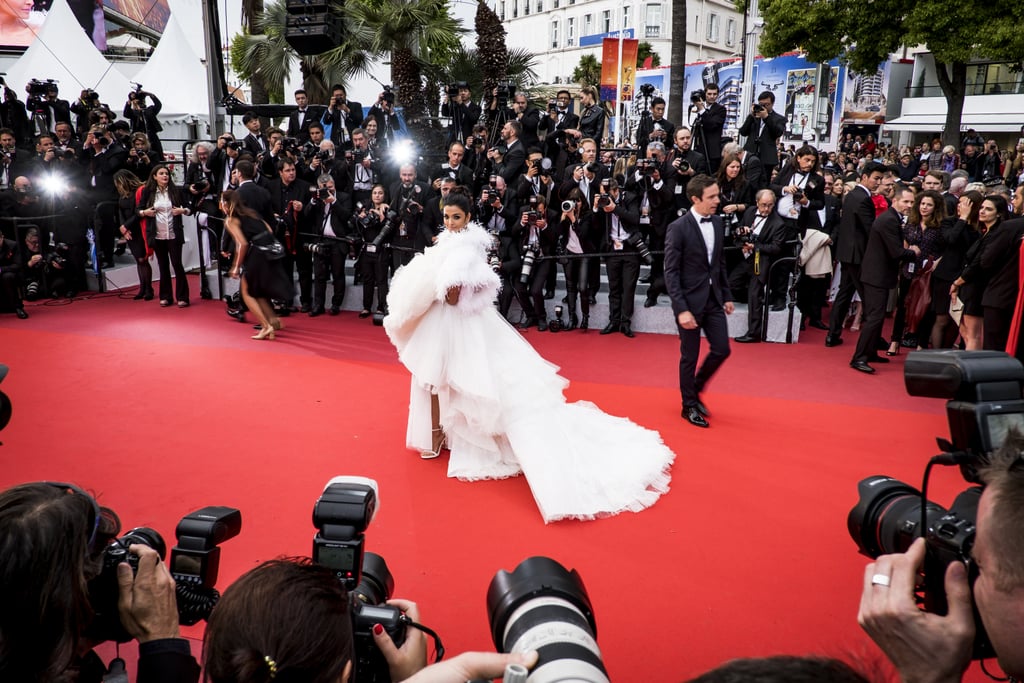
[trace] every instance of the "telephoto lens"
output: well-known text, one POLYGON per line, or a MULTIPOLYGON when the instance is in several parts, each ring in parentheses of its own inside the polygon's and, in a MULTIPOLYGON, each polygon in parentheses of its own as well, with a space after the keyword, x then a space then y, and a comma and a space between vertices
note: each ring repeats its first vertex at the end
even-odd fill
POLYGON ((590 601, 581 578, 575 570, 568 570, 554 560, 544 557, 531 557, 521 562, 512 572, 498 571, 487 590, 487 606, 493 641, 498 650, 506 653, 536 650, 540 658, 527 679, 529 683, 551 683, 572 681, 579 683, 610 683, 596 640, 596 626, 590 601))

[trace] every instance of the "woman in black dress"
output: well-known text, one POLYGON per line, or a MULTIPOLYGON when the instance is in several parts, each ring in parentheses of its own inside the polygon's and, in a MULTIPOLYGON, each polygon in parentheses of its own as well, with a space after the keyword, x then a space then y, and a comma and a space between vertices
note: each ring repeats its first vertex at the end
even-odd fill
POLYGON ((283 325, 273 309, 270 299, 289 300, 294 296, 292 283, 285 272, 282 258, 273 258, 273 252, 267 250, 276 244, 272 230, 258 214, 244 206, 236 191, 226 190, 221 196, 221 210, 225 216, 225 226, 236 243, 235 259, 229 275, 233 278, 241 278, 240 291, 248 309, 255 314, 261 324, 261 330, 251 338, 256 340, 275 339, 275 330, 281 330, 283 325))
POLYGON ((931 349, 949 348, 953 340, 948 331, 951 326, 950 306, 951 302, 950 290, 953 281, 960 275, 966 263, 966 255, 979 236, 978 215, 984 195, 976 191, 967 191, 958 200, 956 215, 951 219, 947 219, 942 228, 944 248, 932 274, 931 283, 931 306, 935 319, 931 332, 931 349))
POLYGON ((979 350, 983 348, 984 308, 982 301, 985 288, 989 280, 996 271, 991 264, 997 260, 998 255, 987 251, 1007 212, 1007 201, 1000 195, 991 195, 984 198, 979 211, 979 221, 982 235, 967 253, 967 264, 960 276, 951 284, 950 295, 960 297, 964 305, 961 329, 964 339, 966 350, 979 350))
POLYGON ((134 300, 152 300, 154 296, 152 281, 153 276, 145 234, 141 219, 136 209, 136 195, 143 184, 135 174, 127 170, 122 170, 115 173, 113 180, 118 194, 119 230, 136 262, 140 285, 138 293, 134 296, 134 300))

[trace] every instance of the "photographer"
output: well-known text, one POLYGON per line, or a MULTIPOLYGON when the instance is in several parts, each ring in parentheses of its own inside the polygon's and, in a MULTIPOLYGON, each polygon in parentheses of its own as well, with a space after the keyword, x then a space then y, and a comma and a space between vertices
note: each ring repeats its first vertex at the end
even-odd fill
MULTIPOLYGON (((303 234, 309 232, 306 209, 311 199, 311 189, 309 183, 297 177, 297 169, 293 162, 285 158, 280 160, 276 179, 268 183, 267 189, 270 194, 274 213, 277 218, 275 236, 285 248, 284 269, 288 276, 289 282, 293 281, 293 272, 297 270, 300 291, 299 298, 300 303, 299 312, 307 313, 311 310, 313 271, 312 254, 304 247, 310 239, 303 234)), ((288 299, 289 306, 292 300, 288 299)))
POLYGON ((244 114, 242 120, 243 124, 249 132, 242 140, 242 149, 250 153, 255 158, 266 152, 270 149, 269 141, 262 131, 262 123, 259 117, 254 111, 250 110, 244 114))
POLYGON ((394 110, 395 100, 395 93, 389 86, 385 86, 383 92, 380 93, 376 102, 368 111, 367 118, 375 119, 377 126, 376 140, 383 150, 387 150, 402 134, 401 122, 394 110))
POLYGON ((392 220, 392 230, 389 242, 392 247, 398 247, 392 251, 392 268, 396 270, 410 261, 416 251, 423 251, 426 246, 421 226, 424 205, 429 194, 427 186, 416 178, 416 170, 413 164, 404 164, 399 169, 399 181, 391 186, 388 195, 391 199, 391 206, 395 214, 392 220))
POLYGON ((19 100, 18 94, 5 83, 2 77, 0 77, 0 84, 3 88, 3 97, 0 103, 0 125, 10 128, 15 132, 15 136, 19 144, 27 144, 32 136, 26 111, 25 104, 19 100))
MULTIPOLYGON (((0 128, 0 190, 5 190, 11 188, 16 177, 22 174, 29 164, 17 148, 15 135, 13 130, 9 128, 0 128)), ((53 138, 49 138, 51 148, 53 143, 53 138)))
MULTIPOLYGON (((76 115, 76 129, 80 135, 84 135, 92 125, 96 125, 96 122, 92 120, 90 115, 94 110, 102 108, 104 106, 100 101, 99 94, 92 90, 87 88, 82 90, 78 100, 71 104, 68 111, 76 115)), ((53 127, 49 128, 52 132, 53 127)))
MULTIPOLYGON (((663 251, 667 226, 674 211, 670 184, 665 181, 663 174, 666 155, 664 144, 655 141, 648 144, 646 148, 646 158, 638 161, 636 165, 628 171, 625 189, 639 197, 639 207, 640 211, 639 228, 651 251, 663 251)), ((650 285, 643 305, 648 308, 657 305, 659 294, 667 293, 663 276, 664 254, 653 254, 649 279, 647 281, 650 285)))
POLYGON ((651 102, 649 115, 642 115, 636 134, 637 147, 642 150, 646 150, 651 141, 659 142, 667 146, 673 139, 675 127, 671 122, 664 118, 666 103, 662 97, 654 97, 651 102))
POLYGON ((706 159, 702 154, 692 149, 692 131, 685 126, 680 126, 675 131, 673 149, 668 153, 666 173, 670 176, 666 179, 670 182, 675 207, 679 216, 690 208, 690 201, 685 190, 687 184, 695 175, 708 173, 706 159))
POLYGON ((139 178, 147 178, 154 165, 158 160, 151 151, 149 139, 144 133, 133 133, 130 139, 130 146, 128 150, 128 156, 125 164, 125 168, 133 173, 139 178))
POLYGON ((729 270, 729 284, 735 295, 745 288, 748 307, 748 332, 734 340, 741 343, 760 343, 763 332, 762 323, 763 309, 771 262, 782 254, 786 236, 785 222, 775 210, 775 193, 768 188, 757 192, 756 205, 746 209, 740 222, 740 226, 735 232, 735 238, 741 247, 742 261, 729 270))
POLYGON ((721 162, 722 156, 722 145, 721 138, 727 115, 727 109, 722 105, 717 103, 719 92, 719 87, 717 83, 706 84, 704 91, 697 91, 691 94, 690 112, 694 116, 691 127, 695 137, 695 149, 700 152, 707 158, 709 174, 716 173, 721 162))
MULTIPOLYGON (((318 182, 320 175, 329 174, 334 178, 336 186, 344 190, 353 186, 349 167, 344 158, 339 158, 334 143, 329 140, 325 139, 319 144, 319 149, 300 167, 299 174, 303 179, 312 184, 318 182)), ((309 130, 313 132, 314 128, 309 130)))
POLYGON ((304 144, 310 140, 308 129, 311 123, 320 121, 325 111, 323 107, 309 105, 306 91, 300 88, 293 93, 297 109, 290 114, 286 133, 288 137, 296 138, 299 144, 304 144))
POLYGON ((482 191, 476 209, 476 214, 481 225, 490 233, 505 236, 518 235, 519 215, 516 210, 515 202, 511 198, 507 198, 507 187, 502 176, 492 175, 487 186, 482 191))
POLYGON ((527 202, 532 196, 541 196, 547 201, 551 201, 554 187, 550 160, 543 157, 539 148, 534 147, 527 149, 526 172, 517 179, 515 195, 517 200, 520 204, 527 202))
POLYGON ((601 183, 599 194, 593 199, 594 227, 602 244, 601 251, 615 253, 606 259, 609 293, 609 322, 600 332, 605 335, 618 331, 631 338, 635 336, 631 329, 631 319, 634 307, 635 292, 639 274, 640 257, 638 251, 640 213, 637 196, 620 190, 617 181, 613 179, 604 179, 601 183))
POLYGON ((29 316, 24 310, 20 291, 22 279, 21 275, 22 267, 21 251, 16 241, 0 237, 0 310, 13 310, 19 319, 25 319, 29 316))
POLYGON ((451 118, 448 128, 448 145, 456 141, 467 144, 473 135, 473 128, 479 119, 481 112, 480 106, 473 101, 469 85, 464 80, 447 86, 441 107, 441 116, 451 118))
POLYGON ((352 143, 352 149, 346 152, 346 162, 349 163, 351 186, 346 188, 352 196, 354 202, 370 203, 372 187, 377 181, 377 162, 370 148, 365 130, 361 128, 354 128, 351 135, 352 143))
POLYGON ((770 181, 773 171, 779 162, 779 157, 777 145, 779 139, 785 132, 786 120, 783 116, 773 111, 776 96, 770 91, 764 91, 758 95, 757 102, 751 107, 751 112, 746 118, 739 130, 739 134, 746 137, 744 149, 759 158, 763 165, 765 178, 770 181))
POLYGON ((522 131, 522 125, 517 121, 512 120, 505 123, 501 130, 501 143, 497 143, 489 149, 487 154, 493 165, 493 173, 503 177, 507 185, 513 183, 525 170, 525 164, 526 154, 525 147, 519 139, 522 131))
POLYGON ((512 281, 527 318, 518 326, 523 330, 535 325, 540 333, 548 330, 548 325, 545 305, 544 290, 550 269, 555 265, 549 257, 555 254, 558 241, 558 229, 549 226, 550 215, 547 209, 547 201, 543 196, 535 195, 521 209, 518 229, 520 252, 523 256, 523 265, 519 276, 512 281))
MULTIPOLYGON (((52 132, 56 123, 60 121, 71 122, 71 111, 68 101, 58 98, 59 90, 57 84, 52 81, 31 81, 25 88, 29 94, 25 106, 29 118, 38 113, 43 116, 47 132, 52 132), (44 90, 39 92, 40 87, 44 90)), ((44 131, 35 131, 36 135, 44 131)), ((80 132, 85 129, 79 128, 80 132)))
POLYGON ((539 110, 530 104, 526 94, 522 92, 516 92, 513 98, 512 106, 508 111, 506 119, 510 121, 514 120, 520 122, 521 130, 518 137, 526 148, 536 147, 540 144, 538 136, 538 130, 541 114, 539 110))
POLYGON ((317 179, 317 193, 305 210, 308 221, 317 239, 318 250, 313 256, 313 280, 312 306, 309 312, 310 318, 322 315, 325 311, 326 286, 329 275, 333 280, 333 292, 330 315, 337 316, 344 302, 345 284, 344 264, 349 253, 352 236, 349 223, 351 216, 351 197, 344 193, 338 193, 333 176, 326 174, 317 179))
POLYGON ((445 177, 438 180, 438 195, 433 197, 426 201, 423 214, 422 227, 426 245, 429 246, 435 243, 439 234, 443 231, 443 209, 444 203, 451 191, 460 184, 454 178, 445 177))
POLYGON ((67 289, 62 276, 64 258, 56 251, 44 252, 38 227, 29 227, 23 232, 21 261, 24 265, 21 272, 26 301, 35 301, 45 297, 54 298, 67 289))
POLYGON ((216 215, 216 197, 217 193, 215 173, 211 163, 216 146, 208 141, 198 141, 193 148, 185 174, 185 185, 188 190, 191 202, 191 207, 194 212, 201 211, 210 215, 216 215))
MULTIPOLYGON (((99 506, 93 498, 73 485, 39 482, 16 486, 0 493, 0 527, 6 531, 0 538, 0 599, 6 607, 0 613, 0 680, 39 682, 72 679, 79 683, 99 683, 105 672, 103 664, 90 648, 95 644, 86 633, 96 605, 91 605, 87 583, 101 573, 105 547, 120 531, 115 513, 99 506)), ((139 642, 138 683, 197 683, 200 672, 185 639, 180 639, 174 580, 154 549, 134 544, 129 550, 138 560, 135 574, 126 562, 117 566, 117 609, 122 627, 139 642)))
POLYGON ((129 122, 131 133, 142 133, 147 137, 154 161, 163 161, 163 150, 158 135, 163 129, 158 117, 162 107, 161 101, 153 94, 139 88, 128 93, 128 99, 124 107, 123 116, 129 122), (146 105, 146 97, 151 100, 152 104, 146 105))
POLYGON ((363 123, 363 109, 360 103, 347 101, 347 90, 341 85, 333 85, 331 89, 331 97, 326 110, 322 115, 321 122, 324 127, 326 136, 339 148, 346 146, 350 142, 352 131, 363 123))
POLYGON ((92 210, 99 225, 97 247, 105 269, 113 267, 113 256, 115 237, 115 212, 104 210, 103 205, 117 202, 117 194, 113 179, 115 173, 125 167, 128 153, 114 138, 104 126, 93 126, 85 138, 82 152, 79 157, 80 164, 89 174, 86 181, 91 189, 91 202, 92 210))
POLYGON ((48 213, 46 209, 40 202, 37 194, 33 189, 32 182, 27 176, 16 176, 10 189, 0 192, 0 215, 6 218, 27 219, 22 221, 14 221, 6 220, 0 221, 0 233, 11 238, 16 238, 15 227, 20 223, 43 223, 43 220, 33 220, 48 213))
MULTIPOLYGON (((593 215, 585 201, 582 193, 578 188, 574 188, 562 203, 559 242, 568 254, 577 255, 597 253, 598 249, 593 228, 593 215)), ((589 268, 600 268, 598 259, 569 258, 565 260, 563 266, 567 292, 568 322, 565 330, 570 331, 578 327, 582 330, 587 330, 589 326, 590 303, 589 298, 589 268), (577 295, 579 295, 581 319, 577 319, 577 295)))
POLYGON ((544 141, 545 149, 545 155, 553 160, 557 159, 565 142, 565 130, 578 128, 579 122, 579 116, 570 112, 572 98, 568 90, 563 89, 556 92, 556 100, 549 102, 546 114, 540 118, 538 130, 546 133, 544 141))
POLYGON ((357 207, 357 212, 352 218, 355 237, 365 245, 356 263, 363 287, 362 298, 362 307, 359 318, 370 317, 375 289, 377 293, 377 312, 386 315, 387 311, 388 279, 391 257, 388 251, 386 228, 389 224, 388 212, 390 208, 386 201, 384 185, 376 184, 371 191, 371 202, 357 207))
POLYGON ((953 561, 946 567, 944 587, 948 605, 948 614, 942 615, 921 611, 915 603, 915 587, 925 559, 927 543, 918 537, 905 553, 882 555, 866 566, 857 621, 897 668, 903 681, 942 683, 960 681, 970 661, 975 629, 972 600, 996 653, 1000 667, 1006 675, 1018 679, 1024 676, 1024 642, 1020 628, 1024 615, 1022 571, 1024 562, 1019 541, 1024 525, 1020 506, 1013 503, 1024 494, 1024 479, 1019 463, 1023 444, 1018 433, 1012 431, 1003 446, 995 451, 979 474, 985 486, 977 508, 976 531, 971 552, 978 575, 972 586, 968 583, 968 570, 962 562, 953 561))
POLYGON ((447 178, 455 180, 457 185, 471 187, 473 180, 473 172, 463 161, 466 150, 464 144, 458 141, 454 141, 448 144, 447 155, 447 162, 441 164, 439 168, 432 174, 431 187, 435 192, 439 190, 442 179, 447 178))
POLYGON ((211 151, 208 164, 213 176, 213 190, 216 195, 232 186, 232 172, 243 147, 242 143, 235 140, 231 133, 223 133, 218 137, 215 149, 211 151))

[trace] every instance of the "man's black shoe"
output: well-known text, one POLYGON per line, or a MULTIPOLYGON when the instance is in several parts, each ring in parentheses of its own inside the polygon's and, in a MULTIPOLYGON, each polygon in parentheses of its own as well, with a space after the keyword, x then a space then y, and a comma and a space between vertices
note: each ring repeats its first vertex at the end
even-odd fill
POLYGON ((309 317, 316 317, 324 314, 324 309, 320 308, 313 308, 308 312, 309 317))
POLYGON ((880 356, 876 355, 869 357, 868 362, 871 363, 881 363, 886 364, 890 362, 890 359, 885 357, 880 356))
POLYGON ((737 343, 758 343, 762 340, 757 336, 755 336, 748 333, 734 339, 737 343))
POLYGON ((682 417, 688 421, 692 425, 703 428, 708 428, 709 424, 696 407, 691 407, 682 409, 682 417))
POLYGON ((548 325, 546 319, 540 319, 537 324, 537 328, 539 332, 544 332, 548 331, 548 325))
POLYGON ((694 406, 699 414, 706 418, 710 418, 710 412, 706 406, 699 397, 694 406))
POLYGON ((527 318, 518 325, 518 329, 525 330, 531 327, 537 325, 537 318, 527 318))
POLYGON ((648 296, 645 300, 643 306, 646 308, 655 307, 658 303, 657 298, 652 298, 648 296))
POLYGON ((865 362, 861 361, 855 361, 850 363, 850 367, 861 372, 869 374, 873 374, 876 370, 865 362))
MULTIPOLYGON (((227 315, 240 322, 245 322, 245 312, 240 309, 227 309, 226 311, 227 315)), ((263 326, 262 325, 256 326, 260 328, 263 326)))
POLYGON ((600 332, 601 335, 605 335, 613 333, 619 330, 620 326, 618 322, 609 322, 600 332))
POLYGON ((812 320, 808 323, 810 327, 821 330, 829 330, 829 326, 820 320, 812 320))
POLYGON ((843 343, 843 339, 838 336, 827 335, 825 341, 825 347, 833 347, 841 345, 843 343))
POLYGON ((335 306, 333 306, 329 309, 329 313, 331 316, 335 316, 339 315, 340 311, 339 307, 335 306))
POLYGON ((597 301, 596 299, 596 295, 591 295, 589 299, 590 306, 591 305, 596 305, 597 301))
POLYGON ((308 313, 310 310, 310 305, 304 303, 299 305, 298 312, 303 313, 308 313))
POLYGON ((628 323, 622 323, 621 327, 621 331, 626 337, 634 339, 635 335, 631 328, 631 323, 627 322, 628 323))
POLYGON ((547 300, 551 300, 553 299, 555 295, 554 291, 550 290, 544 293, 544 299, 547 300))
POLYGON ((27 312, 21 307, 16 307, 15 312, 16 316, 20 319, 27 319, 29 316, 27 312))

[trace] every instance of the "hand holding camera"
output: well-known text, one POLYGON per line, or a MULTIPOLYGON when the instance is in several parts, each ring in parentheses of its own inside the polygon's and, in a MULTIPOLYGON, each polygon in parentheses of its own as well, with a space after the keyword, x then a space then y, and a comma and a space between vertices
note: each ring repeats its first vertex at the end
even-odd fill
POLYGON ((141 643, 153 640, 179 637, 179 620, 176 596, 175 582, 156 550, 141 544, 134 544, 129 547, 129 552, 138 558, 135 574, 127 561, 117 565, 117 579, 119 592, 118 607, 122 625, 129 634, 141 643))

